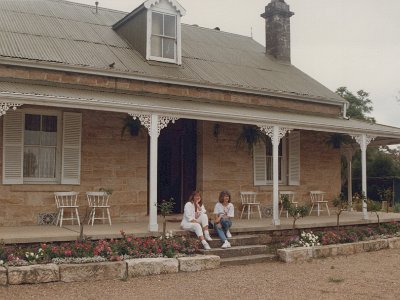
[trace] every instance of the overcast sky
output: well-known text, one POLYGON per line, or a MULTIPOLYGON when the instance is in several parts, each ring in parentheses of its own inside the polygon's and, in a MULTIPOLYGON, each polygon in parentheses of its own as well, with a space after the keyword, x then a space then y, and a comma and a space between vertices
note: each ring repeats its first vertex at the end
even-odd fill
MULTIPOLYGON (((292 64, 334 91, 341 86, 347 86, 352 92, 362 89, 370 93, 370 97, 373 101, 374 110, 372 114, 379 123, 400 127, 400 104, 396 100, 400 90, 400 0, 286 0, 295 15, 291 18, 292 64)), ((249 36, 253 33, 253 38, 261 44, 265 45, 264 28, 265 24, 260 15, 271 0, 177 0, 188 11, 182 22, 186 24, 197 24, 202 27, 213 28, 218 26, 221 30, 249 36)), ((99 6, 130 12, 145 0, 99 0, 99 6)), ((77 2, 94 5, 95 0, 73 0, 77 2)))

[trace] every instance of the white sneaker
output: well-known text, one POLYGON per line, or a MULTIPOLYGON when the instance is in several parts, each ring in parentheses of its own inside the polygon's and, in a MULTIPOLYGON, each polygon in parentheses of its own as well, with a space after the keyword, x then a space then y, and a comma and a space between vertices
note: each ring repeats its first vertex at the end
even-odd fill
POLYGON ((207 250, 211 250, 211 248, 209 244, 204 240, 203 239, 202 244, 204 249, 207 250))
POLYGON ((231 246, 230 242, 227 240, 225 240, 225 241, 221 247, 221 248, 226 249, 226 248, 230 248, 231 246))
POLYGON ((212 241, 213 240, 210 235, 209 232, 205 232, 204 235, 205 239, 208 241, 212 241))
POLYGON ((231 238, 232 236, 232 235, 228 229, 226 232, 226 236, 227 238, 231 238))

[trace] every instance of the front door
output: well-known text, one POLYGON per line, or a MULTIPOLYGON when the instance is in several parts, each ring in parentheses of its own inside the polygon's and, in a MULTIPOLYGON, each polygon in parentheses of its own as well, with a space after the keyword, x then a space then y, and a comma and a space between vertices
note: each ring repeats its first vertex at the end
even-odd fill
POLYGON ((171 123, 165 128, 161 132, 158 143, 158 202, 172 198, 175 200, 174 213, 182 213, 184 205, 190 194, 196 187, 196 134, 197 124, 195 120, 179 119, 173 124, 171 123))

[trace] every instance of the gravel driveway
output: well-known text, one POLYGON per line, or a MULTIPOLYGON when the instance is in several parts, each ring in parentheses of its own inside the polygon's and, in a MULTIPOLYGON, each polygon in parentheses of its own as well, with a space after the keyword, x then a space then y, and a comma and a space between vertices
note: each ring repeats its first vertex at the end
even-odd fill
POLYGON ((400 249, 393 249, 342 257, 315 260, 310 262, 287 264, 277 262, 228 267, 195 273, 184 273, 136 278, 125 281, 108 281, 84 283, 64 283, 0 287, 0 299, 153 299, 291 299, 400 299, 400 249))

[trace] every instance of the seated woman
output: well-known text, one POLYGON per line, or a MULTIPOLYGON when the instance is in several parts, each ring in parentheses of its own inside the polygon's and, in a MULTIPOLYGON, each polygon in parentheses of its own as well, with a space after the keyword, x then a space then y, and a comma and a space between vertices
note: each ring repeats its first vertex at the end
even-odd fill
POLYGON ((214 214, 216 215, 215 220, 215 228, 220 238, 223 242, 222 248, 227 248, 231 247, 231 243, 227 239, 232 237, 229 229, 233 225, 231 220, 234 216, 234 207, 231 201, 231 194, 227 191, 222 191, 219 196, 219 202, 216 203, 214 210, 214 214))
POLYGON ((181 223, 181 227, 185 230, 195 232, 197 236, 200 240, 205 250, 210 250, 211 248, 207 242, 212 240, 209 233, 208 226, 208 217, 202 201, 201 195, 199 191, 193 191, 190 196, 188 201, 184 207, 184 215, 181 223))

